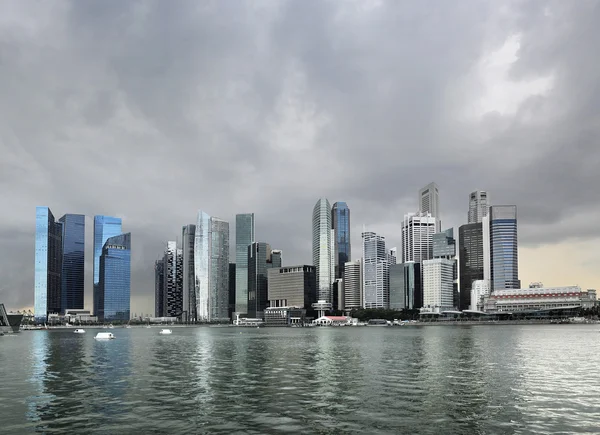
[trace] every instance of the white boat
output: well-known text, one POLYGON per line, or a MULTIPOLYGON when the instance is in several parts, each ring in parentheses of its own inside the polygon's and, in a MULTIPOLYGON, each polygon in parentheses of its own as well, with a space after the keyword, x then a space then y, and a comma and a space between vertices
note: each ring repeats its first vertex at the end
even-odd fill
POLYGON ((108 332, 100 332, 93 338, 98 339, 103 339, 101 340, 108 339, 114 339, 115 337, 112 333, 108 332))
POLYGON ((85 332, 85 330, 83 329, 75 329, 74 332, 76 334, 84 334, 85 332))
POLYGON ((169 329, 163 329, 158 333, 161 335, 167 335, 172 334, 172 331, 169 329))

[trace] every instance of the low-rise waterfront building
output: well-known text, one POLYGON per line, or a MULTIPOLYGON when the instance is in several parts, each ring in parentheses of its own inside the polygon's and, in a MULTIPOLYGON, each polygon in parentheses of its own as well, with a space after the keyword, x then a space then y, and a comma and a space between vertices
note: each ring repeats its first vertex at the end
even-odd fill
POLYGON ((264 322, 265 326, 284 326, 303 325, 306 314, 306 310, 298 307, 267 307, 264 312, 264 322))
POLYGON ((566 286, 562 287, 551 287, 545 288, 537 287, 522 289, 507 289, 495 290, 488 296, 484 298, 484 311, 489 312, 512 312, 528 310, 539 310, 570 307, 579 307, 583 308, 594 307, 596 300, 596 293, 594 290, 590 291, 582 291, 579 286, 566 286))

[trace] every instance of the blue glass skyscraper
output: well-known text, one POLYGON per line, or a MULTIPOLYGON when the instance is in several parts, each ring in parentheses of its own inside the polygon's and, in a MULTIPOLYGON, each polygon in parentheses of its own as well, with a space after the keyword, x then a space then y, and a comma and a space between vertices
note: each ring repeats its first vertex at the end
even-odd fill
POLYGON ((97 314, 100 321, 129 320, 130 316, 130 286, 131 264, 131 234, 127 233, 112 237, 107 240, 102 250, 99 263, 99 274, 97 314))
POLYGON ((94 313, 98 315, 97 309, 99 301, 98 300, 98 288, 100 272, 100 258, 104 245, 109 238, 122 234, 122 223, 121 218, 98 215, 94 217, 94 255, 93 274, 94 306, 94 313))
POLYGON ((84 273, 85 221, 85 216, 77 214, 65 214, 60 220, 62 227, 62 268, 61 279, 62 283, 61 296, 61 311, 63 314, 66 309, 84 309, 84 273))
POLYGON ((520 281, 518 277, 518 254, 517 231, 517 207, 514 205, 501 205, 490 207, 490 238, 491 270, 492 290, 507 289, 516 289, 520 288, 520 281))
POLYGON ((350 225, 350 210, 345 202, 335 202, 332 208, 332 223, 334 231, 334 241, 335 275, 336 278, 343 278, 344 274, 344 266, 346 262, 351 261, 351 248, 350 225))
POLYGON ((48 207, 36 207, 35 263, 34 294, 34 315, 37 321, 46 321, 48 313, 59 313, 61 309, 61 283, 62 261, 62 224, 56 220, 48 207))

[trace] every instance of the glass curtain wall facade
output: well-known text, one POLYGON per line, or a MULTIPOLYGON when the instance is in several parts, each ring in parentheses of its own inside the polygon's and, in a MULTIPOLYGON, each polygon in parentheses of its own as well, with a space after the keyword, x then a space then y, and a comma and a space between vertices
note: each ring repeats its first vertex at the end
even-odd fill
POLYGON ((98 298, 99 296, 98 289, 100 273, 100 258, 104 245, 109 238, 122 234, 122 223, 121 218, 108 216, 98 215, 94 217, 94 252, 93 275, 93 283, 94 313, 98 316, 97 309, 99 301, 98 298))
POLYGON ((36 222, 34 271, 34 314, 36 321, 41 322, 46 321, 48 313, 59 313, 61 309, 61 292, 62 284, 61 280, 62 266, 62 224, 56 220, 48 207, 36 207, 36 222))
POLYGON ((520 281, 518 277, 518 249, 517 226, 517 207, 514 205, 501 205, 490 207, 490 236, 491 258, 491 269, 492 291, 504 289, 520 289, 520 281))
POLYGON ((350 210, 345 202, 337 202, 333 204, 332 213, 332 221, 334 232, 334 244, 335 274, 335 278, 344 278, 344 269, 345 263, 350 261, 351 257, 351 246, 350 223, 350 210))
POLYGON ((182 260, 183 268, 182 272, 183 284, 183 306, 182 321, 187 322, 196 317, 195 310, 194 271, 194 252, 195 232, 196 226, 192 224, 182 227, 182 250, 183 256, 182 260))
POLYGON ((256 242, 248 246, 248 288, 247 315, 251 318, 257 318, 262 316, 267 305, 267 291, 268 287, 267 274, 268 265, 271 261, 271 248, 269 244, 260 242, 256 242))
POLYGON ((195 294, 197 321, 204 322, 221 322, 228 321, 229 279, 229 223, 221 219, 211 216, 204 212, 199 211, 196 227, 194 251, 195 261, 195 294))
POLYGON ((62 226, 62 268, 61 279, 62 283, 61 298, 61 313, 68 309, 84 309, 84 276, 85 254, 85 216, 78 214, 66 214, 59 219, 62 226))
POLYGON ((363 294, 364 308, 389 308, 389 273, 388 256, 385 246, 385 238, 372 232, 362 232, 363 244, 363 294))
POLYGON ((423 305, 423 294, 422 281, 421 264, 413 262, 402 263, 403 269, 403 287, 402 291, 404 294, 405 308, 410 309, 420 309, 423 305))
POLYGON ((236 214, 236 266, 235 285, 236 291, 235 312, 243 315, 248 312, 248 246, 255 242, 255 224, 254 213, 249 213, 245 214, 236 214))
POLYGON ((164 260, 160 259, 155 262, 154 271, 155 269, 155 317, 161 317, 165 316, 164 305, 164 260))
POLYGON ((334 264, 332 248, 333 244, 332 237, 331 207, 329 202, 325 197, 318 200, 313 209, 312 222, 312 251, 313 263, 316 268, 316 276, 318 291, 318 299, 331 303, 332 301, 332 284, 334 277, 334 272, 331 265, 334 264))
POLYGON ((102 250, 99 263, 99 301, 98 317, 100 321, 128 321, 130 318, 130 298, 131 264, 131 234, 128 233, 108 238, 102 250))
POLYGON ((471 295, 472 283, 477 280, 484 280, 484 255, 483 248, 484 244, 483 233, 483 225, 480 223, 470 223, 459 227, 459 273, 460 277, 459 294, 459 307, 460 311, 469 309, 471 302, 471 295))

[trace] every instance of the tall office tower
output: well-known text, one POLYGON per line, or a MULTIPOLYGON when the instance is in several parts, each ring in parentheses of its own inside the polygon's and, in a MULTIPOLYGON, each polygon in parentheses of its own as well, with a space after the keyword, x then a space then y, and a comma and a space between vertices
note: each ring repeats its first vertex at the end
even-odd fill
POLYGON ((165 250, 163 263, 164 265, 164 289, 163 296, 164 316, 169 317, 178 317, 182 315, 183 309, 183 253, 181 249, 178 249, 175 241, 169 241, 165 250))
POLYGON ((62 261, 61 284, 61 313, 68 309, 84 309, 84 266, 85 262, 84 258, 85 252, 85 216, 78 214, 66 214, 59 220, 62 225, 62 261))
POLYGON ((435 217, 428 213, 410 213, 405 215, 402 227, 402 262, 404 263, 413 261, 420 264, 423 260, 431 259, 433 255, 432 239, 435 232, 436 222, 435 217))
POLYGON ((389 265, 396 264, 397 264, 397 255, 398 255, 396 247, 389 249, 388 257, 388 261, 389 265))
POLYGON ((316 294, 316 268, 311 265, 298 265, 294 266, 277 267, 267 270, 267 280, 269 307, 296 307, 311 310, 311 304, 317 301, 316 294))
POLYGON ((196 227, 193 223, 182 227, 182 248, 183 256, 182 260, 183 264, 182 276, 183 280, 183 310, 182 321, 188 322, 196 318, 195 309, 196 305, 195 300, 194 269, 194 254, 195 232, 196 227))
POLYGON ((61 280, 62 266, 62 224, 56 220, 48 207, 36 207, 35 263, 34 304, 34 315, 37 322, 45 322, 49 313, 59 313, 61 309, 61 290, 62 284, 61 280))
POLYGON ((389 274, 388 255, 385 248, 385 238, 377 235, 373 232, 362 232, 363 244, 363 299, 365 308, 389 308, 389 274))
MULTIPOLYGON (((417 309, 423 306, 422 268, 422 267, 421 263, 410 262, 402 263, 403 270, 402 274, 403 278, 401 292, 403 296, 395 295, 397 304, 399 300, 404 300, 404 308, 409 309, 417 309)), ((397 285, 398 274, 396 275, 394 285, 395 285, 394 292, 398 292, 397 285)))
POLYGON ((99 267, 100 257, 102 253, 103 247, 108 238, 122 234, 122 222, 120 218, 98 215, 94 217, 94 252, 93 275, 93 295, 94 311, 95 315, 98 315, 97 309, 99 301, 98 299, 99 295, 98 290, 100 268, 99 267))
POLYGON ((472 283, 477 280, 484 280, 484 248, 483 223, 471 223, 459 226, 459 270, 460 276, 459 299, 459 310, 468 310, 471 304, 472 283))
POLYGON ((324 300, 330 304, 332 301, 332 284, 334 277, 334 272, 332 269, 333 257, 331 236, 332 237, 331 207, 327 199, 321 198, 316 203, 313 210, 312 221, 312 249, 313 263, 316 268, 316 274, 318 293, 318 300, 324 300))
POLYGON ((236 303, 236 263, 229 263, 229 282, 228 305, 228 317, 233 320, 233 315, 235 311, 236 303))
POLYGON ((460 303, 459 299, 458 280, 458 270, 456 256, 456 241, 454 238, 454 232, 453 227, 444 231, 433 235, 433 258, 436 259, 442 258, 451 261, 453 266, 453 307, 458 307, 460 303))
POLYGON ((267 306, 268 296, 267 292, 268 288, 268 281, 267 273, 268 269, 281 267, 281 250, 272 250, 269 244, 260 242, 256 242, 248 247, 248 317, 253 318, 263 318, 264 311, 267 306))
POLYGON ((501 205, 490 207, 490 235, 491 257, 491 275, 492 291, 504 289, 520 289, 520 281, 518 277, 518 248, 517 225, 517 209, 516 205, 501 205))
POLYGON ((439 193, 437 184, 433 182, 419 190, 419 212, 422 214, 430 213, 436 220, 435 228, 435 232, 441 232, 441 216, 439 202, 439 193))
POLYGON ((344 310, 349 310, 362 308, 362 269, 361 260, 351 261, 345 263, 344 272, 344 304, 345 302, 344 310))
POLYGON ((204 322, 223 322, 228 321, 229 264, 229 223, 219 218, 211 216, 199 210, 196 227, 194 251, 195 271, 195 278, 196 320, 204 322))
POLYGON ((404 269, 405 267, 403 263, 397 264, 393 263, 389 265, 389 289, 390 309, 397 310, 407 309, 406 295, 404 289, 404 269))
POLYGON ((483 218, 488 215, 489 202, 488 195, 486 191, 475 191, 470 193, 469 199, 468 224, 477 223, 481 223, 483 218))
POLYGON ((334 231, 334 255, 335 267, 334 274, 335 278, 343 278, 344 274, 344 266, 346 262, 350 261, 351 255, 350 210, 345 202, 335 202, 332 208, 332 223, 334 231))
POLYGON ((248 246, 255 242, 255 224, 254 213, 249 213, 245 214, 237 214, 236 217, 236 305, 235 312, 243 315, 247 313, 248 293, 248 246))
POLYGON ((164 255, 162 259, 156 260, 154 268, 155 272, 155 317, 165 317, 164 302, 164 291, 165 287, 164 280, 164 255))
POLYGON ((99 296, 98 317, 100 321, 113 321, 117 320, 126 321, 130 320, 130 287, 131 265, 131 233, 126 233, 108 238, 103 247, 99 262, 99 296))
POLYGON ((491 248, 490 225, 490 218, 489 214, 482 218, 482 224, 483 246, 483 279, 488 282, 491 289, 491 248))
POLYGON ((444 258, 436 258, 423 261, 423 306, 434 312, 442 312, 454 309, 454 279, 455 261, 444 258))

